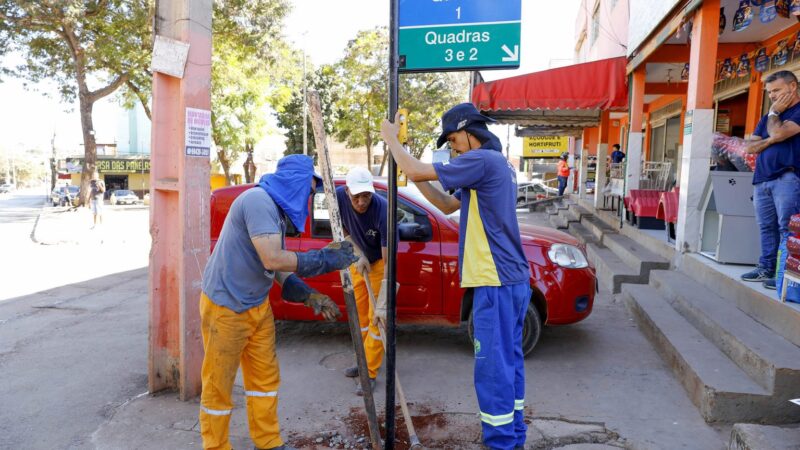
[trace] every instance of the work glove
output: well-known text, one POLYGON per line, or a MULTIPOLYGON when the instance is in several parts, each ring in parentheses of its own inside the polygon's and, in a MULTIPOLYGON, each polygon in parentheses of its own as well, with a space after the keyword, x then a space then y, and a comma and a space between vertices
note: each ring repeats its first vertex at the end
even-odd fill
POLYGON ((344 269, 355 263, 358 259, 354 252, 354 247, 352 243, 348 241, 343 241, 339 242, 333 242, 322 249, 296 253, 297 259, 297 269, 295 273, 300 276, 306 278, 344 269))
POLYGON ((385 324, 387 316, 387 297, 386 295, 387 279, 382 279, 380 289, 377 297, 376 302, 375 308, 373 312, 373 322, 377 327, 380 321, 385 324))
MULTIPOLYGON (((381 281, 381 285, 376 302, 375 308, 373 312, 373 323, 377 326, 381 322, 385 324, 387 319, 387 286, 388 282, 386 278, 381 281)), ((396 282, 396 292, 399 290, 400 284, 396 282)))
POLYGON ((321 315, 328 321, 336 321, 342 314, 337 305, 328 296, 314 291, 304 303, 308 307, 313 308, 315 315, 321 315))
POLYGON ((366 256, 362 255, 356 263, 356 269, 358 273, 365 277, 368 275, 371 269, 371 266, 366 256))

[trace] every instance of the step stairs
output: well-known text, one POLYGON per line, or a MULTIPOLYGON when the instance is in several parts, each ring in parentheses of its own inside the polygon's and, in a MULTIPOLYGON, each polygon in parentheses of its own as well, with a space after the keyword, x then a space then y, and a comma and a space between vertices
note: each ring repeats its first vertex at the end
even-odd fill
POLYGON ((787 426, 781 427, 777 426, 750 424, 736 424, 731 431, 730 443, 728 448, 732 450, 796 450, 800 448, 800 426, 787 426))
POLYGON ((800 407, 788 401, 800 397, 800 348, 738 309, 735 303, 718 295, 713 289, 696 281, 684 273, 666 270, 650 270, 648 285, 624 284, 620 296, 631 311, 640 328, 671 368, 706 421, 710 423, 752 422, 770 424, 800 423, 800 407))
POLYGON ((615 228, 580 205, 573 204, 566 210, 559 210, 557 214, 549 216, 550 224, 557 229, 565 229, 586 247, 587 257, 595 268, 599 286, 613 293, 619 293, 623 283, 647 284, 649 272, 655 269, 667 269, 670 265, 669 261, 644 247, 626 236, 620 235, 615 228))

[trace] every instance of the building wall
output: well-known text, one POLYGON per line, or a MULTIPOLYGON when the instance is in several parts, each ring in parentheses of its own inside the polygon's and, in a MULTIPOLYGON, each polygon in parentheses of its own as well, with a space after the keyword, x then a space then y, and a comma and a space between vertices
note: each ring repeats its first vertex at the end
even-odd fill
POLYGON ((581 0, 576 20, 575 31, 575 52, 574 57, 576 63, 593 61, 626 55, 627 51, 629 8, 629 0, 581 0), (592 20, 597 12, 597 23, 592 20))
POLYGON ((630 0, 630 17, 635 18, 630 25, 628 36, 628 45, 626 55, 630 56, 658 25, 673 9, 681 0, 630 0))
POLYGON ((130 154, 150 154, 151 122, 145 113, 141 105, 137 102, 135 107, 126 111, 120 115, 117 128, 117 154, 123 155, 130 154))

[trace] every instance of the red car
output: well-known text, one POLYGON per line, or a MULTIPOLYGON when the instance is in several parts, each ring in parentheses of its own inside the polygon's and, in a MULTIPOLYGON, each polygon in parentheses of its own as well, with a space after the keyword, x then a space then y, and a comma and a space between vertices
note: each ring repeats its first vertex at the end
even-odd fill
MULTIPOLYGON (((398 322, 403 323, 437 325, 455 327, 468 320, 471 335, 472 290, 459 288, 458 251, 458 214, 445 215, 426 200, 414 185, 398 188, 398 231, 400 242, 398 247, 397 280, 400 284, 397 300, 398 322)), ((533 291, 523 333, 523 351, 527 356, 538 342, 543 324, 552 325, 572 324, 581 321, 591 313, 596 286, 595 270, 587 261, 584 248, 571 235, 549 228, 520 224, 522 243, 531 268, 530 284, 533 291)), ((310 214, 303 233, 298 232, 287 221, 286 250, 301 251, 322 248, 330 242, 332 236, 324 192, 321 187, 310 201, 310 214)), ((253 185, 241 185, 217 189, 212 193, 210 227, 212 252, 231 204, 237 196, 253 185)), ((270 293, 270 300, 276 320, 319 320, 309 309, 300 304, 287 302, 281 299, 280 288, 276 283, 270 293)), ((339 273, 330 273, 306 280, 312 287, 330 296, 346 312, 339 273)), ((376 195, 387 196, 386 182, 375 180, 376 195)), ((336 180, 337 185, 345 184, 343 180, 336 180)))

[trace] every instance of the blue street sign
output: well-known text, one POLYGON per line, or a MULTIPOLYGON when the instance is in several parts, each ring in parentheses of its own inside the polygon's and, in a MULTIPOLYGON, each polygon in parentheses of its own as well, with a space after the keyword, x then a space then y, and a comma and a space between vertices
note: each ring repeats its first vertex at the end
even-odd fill
POLYGON ((405 72, 422 71, 470 70, 492 68, 518 68, 520 63, 521 0, 399 0, 399 32, 398 41, 400 64, 399 70, 405 72))
POLYGON ((399 28, 408 27, 430 25, 470 24, 475 23, 521 21, 521 0, 399 0, 399 28))

